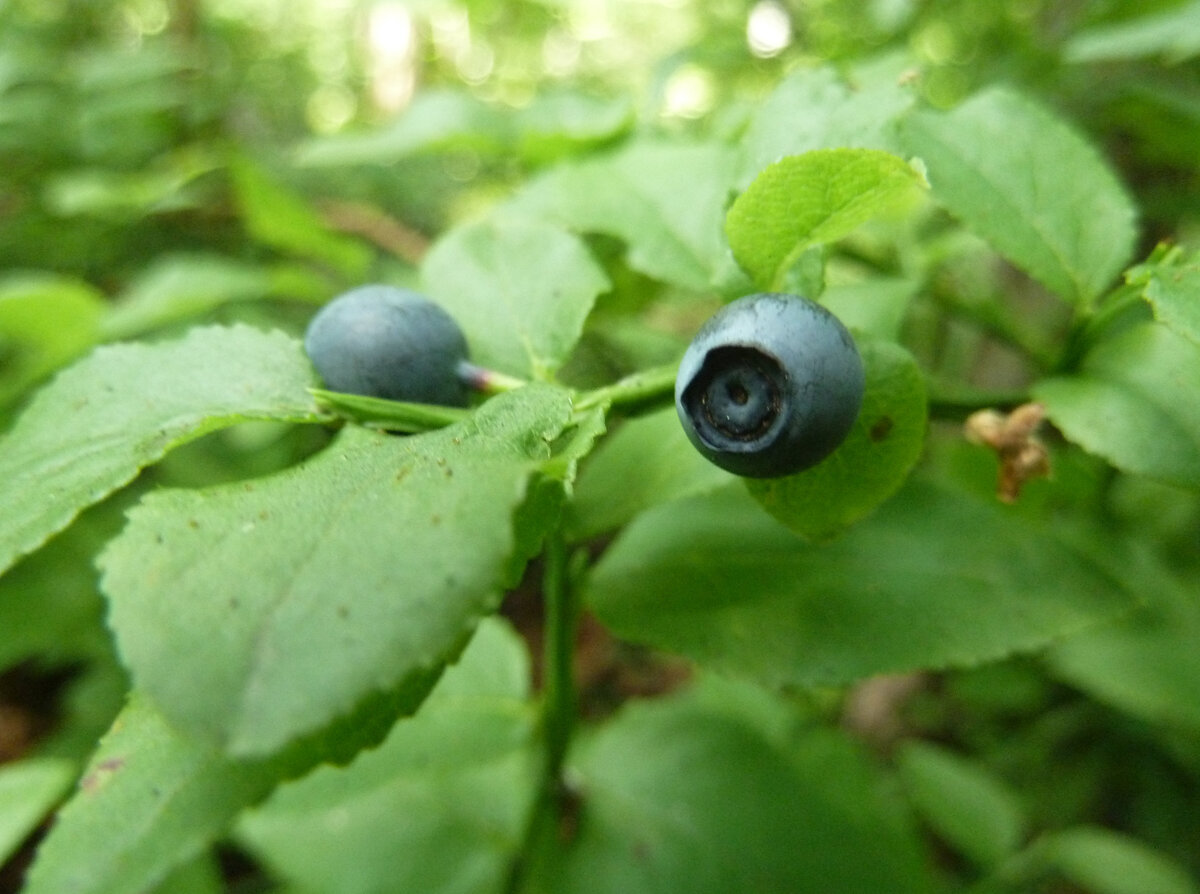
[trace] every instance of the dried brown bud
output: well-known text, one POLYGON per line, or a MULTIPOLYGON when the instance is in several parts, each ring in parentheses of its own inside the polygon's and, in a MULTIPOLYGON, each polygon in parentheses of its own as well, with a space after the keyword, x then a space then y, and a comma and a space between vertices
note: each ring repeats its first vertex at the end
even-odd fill
POLYGON ((1051 470, 1048 453, 1044 445, 1035 435, 1045 415, 1045 407, 1037 403, 1028 403, 1017 407, 1007 415, 991 409, 978 411, 967 418, 965 425, 965 436, 970 442, 987 446, 996 451, 999 462, 997 494, 1002 501, 1010 503, 1017 499, 1024 484, 1032 478, 1048 476, 1051 470))

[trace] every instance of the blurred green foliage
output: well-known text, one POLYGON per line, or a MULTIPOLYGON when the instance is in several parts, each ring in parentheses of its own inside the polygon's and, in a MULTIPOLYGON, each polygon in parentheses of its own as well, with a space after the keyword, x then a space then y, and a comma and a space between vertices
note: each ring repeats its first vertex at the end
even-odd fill
POLYGON ((359 216, 342 207, 344 226, 384 225, 369 212, 381 212, 427 234, 439 231, 469 202, 513 182, 537 157, 500 154, 464 140, 444 153, 413 152, 398 165, 328 169, 291 165, 292 150, 307 138, 384 124, 433 88, 458 88, 503 116, 556 89, 585 90, 601 97, 635 98, 638 123, 674 130, 727 133, 786 70, 828 60, 849 70, 884 65, 919 76, 919 91, 936 106, 951 106, 985 83, 1009 82, 1047 99, 1101 138, 1144 201, 1154 239, 1179 220, 1195 187, 1191 150, 1200 127, 1200 102, 1186 54, 1135 36, 1131 54, 1121 53, 1119 23, 1170 3, 1011 1, 996 3, 828 0, 779 4, 652 2, 561 3, 528 2, 410 3, 154 0, 119 3, 11 0, 0 9, 0 250, 7 270, 42 269, 84 277, 116 294, 149 258, 174 250, 211 250, 253 260, 266 253, 241 227, 227 171, 234 156, 245 153, 311 199, 352 204, 359 216), (748 19, 767 35, 757 55, 747 40, 748 19), (1089 64, 1072 62, 1077 49, 1089 64))
MULTIPOLYGON (((407 3, 361 0, 0 0, 0 429, 47 378, 102 342, 158 338, 204 322, 244 321, 300 333, 314 306, 367 279, 415 285, 430 242, 480 211, 510 201, 583 231, 590 282, 610 281, 563 376, 590 385, 671 357, 721 293, 746 283, 702 236, 654 253, 620 247, 636 241, 606 199, 643 196, 673 234, 724 212, 724 177, 750 179, 723 149, 747 133, 768 151, 790 138, 755 121, 755 110, 788 75, 828 65, 845 80, 835 104, 898 115, 897 83, 933 109, 952 109, 985 87, 1011 87, 1077 127, 1112 165, 1141 215, 1136 267, 1103 312, 1068 320, 1069 311, 940 211, 926 211, 912 226, 864 230, 830 256, 807 256, 785 274, 847 308, 858 328, 905 342, 929 378, 935 410, 925 463, 946 481, 987 495, 996 471, 990 457, 957 438, 966 411, 1018 393, 1039 377, 1075 375, 1098 333, 1124 332, 1088 361, 1101 385, 1122 380, 1146 335, 1151 312, 1181 329, 1169 337, 1181 356, 1195 354, 1195 263, 1152 249, 1165 240, 1192 252, 1200 242, 1200 3, 1183 0, 760 0, 416 0, 407 3)), ((1200 720, 1186 707, 1200 675, 1193 658, 1200 543, 1195 464, 1153 481, 1136 430, 1105 462, 1053 439, 1054 487, 1031 488, 1012 515, 1049 528, 1084 514, 1113 541, 1135 542, 1171 573, 1144 581, 1154 605, 1127 627, 1070 642, 1037 656, 924 675, 906 697, 856 722, 852 694, 796 696, 806 722, 849 727, 893 792, 901 792, 938 856, 932 890, 1193 893, 1200 873, 1200 720)), ((82 762, 120 707, 126 682, 104 630, 90 557, 121 526, 124 506, 151 484, 195 486, 283 469, 327 443, 326 433, 269 422, 217 432, 180 450, 12 569, 0 604, 4 697, 27 669, 66 674, 38 721, 50 725, 0 757, 82 762), (32 604, 53 606, 53 616, 33 617, 32 604)), ((584 757, 612 777, 607 797, 620 806, 623 753, 669 727, 710 731, 734 766, 752 753, 798 790, 842 805, 847 791, 826 790, 818 758, 854 761, 846 741, 808 754, 797 780, 768 731, 726 728, 727 714, 756 711, 743 692, 699 694, 694 703, 629 717, 596 741, 584 757)), ((623 524, 667 497, 697 497, 722 484, 667 458, 648 461, 665 416, 622 429, 582 479, 573 525, 588 536, 623 524), (662 467, 654 491, 624 481, 636 462, 662 467)), ((62 765, 17 765, 8 785, 36 808, 4 841, 12 849, 61 794, 62 765)), ((267 859, 297 859, 270 813, 249 823, 267 859)), ((215 871, 204 861, 179 870, 180 890, 213 891, 215 871)), ((1181 362, 1131 393, 1140 410, 1188 365, 1181 362)), ((472 229, 444 243, 443 283, 463 264, 453 249, 472 229)), ((1065 433, 1085 448, 1092 414, 1065 433)), ((557 866, 564 878, 586 877, 591 863, 557 866)), ((1196 394, 1200 381, 1173 381, 1180 394, 1196 394)), ((792 718, 773 702, 760 717, 792 718)), ((1194 403, 1171 417, 1194 424, 1194 403)))

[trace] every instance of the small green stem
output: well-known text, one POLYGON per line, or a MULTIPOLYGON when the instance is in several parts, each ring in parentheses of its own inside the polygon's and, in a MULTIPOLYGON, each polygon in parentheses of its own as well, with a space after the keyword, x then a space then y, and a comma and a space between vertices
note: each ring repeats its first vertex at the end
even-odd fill
POLYGON ((545 568, 543 585, 544 613, 543 721, 547 750, 545 777, 548 786, 557 790, 563 765, 577 717, 577 702, 573 663, 579 612, 578 602, 569 578, 566 545, 560 533, 555 531, 549 539, 545 554, 545 568))
POLYGON ((673 400, 677 368, 676 363, 643 370, 625 377, 612 384, 582 393, 575 405, 577 410, 587 409, 605 404, 631 414, 647 411, 671 404, 673 400))
POLYGON ((540 788, 529 818, 522 847, 511 867, 505 888, 506 894, 515 894, 522 889, 530 863, 536 853, 555 839, 558 833, 564 791, 563 768, 578 718, 578 704, 574 671, 574 653, 580 608, 572 579, 566 543, 559 530, 549 536, 544 555, 543 597, 544 601, 542 722, 545 750, 540 788))
POLYGON ((382 398, 310 388, 310 392, 319 404, 363 425, 404 433, 419 433, 446 427, 466 418, 469 411, 462 408, 394 401, 382 398))
POLYGON ((1041 369, 1051 369, 1057 360, 1054 350, 1035 332, 1021 326, 1018 321, 995 304, 972 304, 945 290, 934 290, 933 298, 949 312, 971 322, 981 330, 1022 353, 1041 369))
POLYGON ((1123 286, 1111 292, 1097 307, 1083 311, 1078 315, 1070 333, 1061 357, 1052 369, 1058 373, 1072 372, 1090 349, 1120 317, 1146 305, 1141 286, 1123 286))

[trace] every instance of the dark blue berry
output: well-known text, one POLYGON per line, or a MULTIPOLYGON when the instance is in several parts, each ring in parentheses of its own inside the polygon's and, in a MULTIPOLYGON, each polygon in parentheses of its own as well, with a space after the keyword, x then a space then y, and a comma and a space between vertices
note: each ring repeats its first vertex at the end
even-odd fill
POLYGON ((322 308, 310 323, 305 336, 305 350, 329 390, 421 403, 463 407, 470 393, 458 374, 467 357, 466 339, 454 319, 443 309, 417 293, 385 285, 368 285, 344 293, 322 308))
POLYGON ((850 333, 833 314, 814 302, 792 295, 765 293, 740 298, 722 308, 702 326, 682 358, 676 381, 676 407, 685 432, 700 453, 720 467, 741 476, 763 478, 786 476, 813 466, 833 452, 847 436, 859 412, 864 392, 864 374, 861 359, 850 333))

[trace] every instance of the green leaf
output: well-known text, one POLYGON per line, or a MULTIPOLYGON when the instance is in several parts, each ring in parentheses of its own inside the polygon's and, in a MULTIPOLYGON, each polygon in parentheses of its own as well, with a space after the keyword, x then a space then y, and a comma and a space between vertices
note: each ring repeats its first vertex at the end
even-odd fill
POLYGON ((72 761, 56 758, 30 758, 0 766, 0 865, 5 864, 23 842, 50 813, 54 806, 67 792, 78 770, 72 761))
MULTIPOLYGON (((97 624, 96 632, 99 642, 73 664, 65 665, 75 672, 56 700, 55 726, 48 737, 38 740, 37 747, 40 754, 69 757, 81 765, 91 755, 100 739, 126 704, 128 696, 128 677, 119 664, 109 637, 101 624, 97 624)), ((53 669, 64 665, 35 665, 53 669)), ((58 657, 52 654, 49 659, 53 661, 58 657)))
POLYGON ((100 321, 107 306, 103 295, 85 283, 63 277, 33 274, 6 278, 0 285, 0 408, 24 393, 29 387, 89 349, 99 340, 100 321))
POLYGON ((90 657, 108 641, 103 623, 104 604, 98 590, 94 558, 99 549, 121 529, 128 500, 114 498, 90 510, 42 548, 15 564, 0 580, 0 671, 22 661, 38 658, 58 665, 90 657))
POLYGON ((1069 439, 1121 469, 1177 485, 1200 489, 1200 404, 1193 399, 1196 383, 1200 382, 1200 346, 1161 324, 1145 323, 1132 327, 1101 343, 1087 354, 1078 375, 1046 379, 1034 385, 1033 396, 1047 407, 1047 415, 1069 439))
POLYGON ((860 332, 872 338, 887 341, 899 341, 903 324, 909 307, 920 286, 919 282, 908 279, 876 277, 859 283, 827 286, 820 294, 820 303, 835 314, 847 328, 856 333, 860 332))
POLYGON ((99 746, 73 797, 59 813, 29 872, 24 894, 129 894, 149 889, 221 836, 241 809, 262 799, 281 778, 281 767, 277 764, 228 761, 213 748, 183 735, 136 693, 99 746))
POLYGON ((410 107, 389 126, 377 130, 320 137, 307 141, 296 150, 296 162, 303 166, 340 166, 360 164, 389 164, 418 153, 458 149, 496 153, 510 142, 510 123, 503 110, 493 107, 462 91, 432 88, 419 91, 410 107))
POLYGON ((1072 36, 1064 46, 1064 57, 1068 62, 1085 63, 1120 61, 1156 56, 1173 65, 1195 57, 1200 51, 1200 2, 1190 2, 1148 14, 1133 17, 1116 23, 1100 25, 1085 29, 1072 36))
POLYGON ((813 69, 802 68, 785 78, 754 114, 743 138, 740 184, 747 184, 768 165, 784 157, 821 149, 852 148, 871 148, 899 154, 899 141, 896 131, 897 121, 913 103, 913 93, 893 80, 850 88, 830 66, 813 69))
POLYGON ((1095 894, 1198 894, 1200 887, 1181 865, 1143 842, 1124 834, 1097 827, 1077 827, 1049 834, 1037 843, 1037 854, 1041 859, 1058 869, 1067 879, 1095 894))
POLYGON ((862 408, 846 441, 831 455, 812 469, 791 476, 773 479, 745 479, 750 493, 769 513, 799 535, 815 540, 830 539, 871 512, 901 486, 922 452, 927 425, 927 410, 924 378, 914 359, 903 348, 889 342, 860 342, 866 377, 866 388, 862 408))
POLYGON ((239 824, 239 839, 278 876, 307 889, 357 894, 391 891, 491 892, 500 890, 520 844, 538 788, 539 753, 535 744, 538 717, 529 699, 529 660, 521 639, 497 620, 483 622, 457 665, 448 670, 417 715, 397 724, 386 741, 345 768, 322 768, 303 779, 283 787, 239 824))
POLYGON ((1049 655, 1051 668, 1059 678, 1122 710, 1155 723, 1200 730, 1200 651, 1194 647, 1200 639, 1200 608, 1191 582, 1164 575, 1159 567, 1130 564, 1130 577, 1138 581, 1149 602, 1128 617, 1092 630, 1059 644, 1049 655))
POLYGON ((1200 343, 1200 260, 1194 257, 1185 258, 1179 249, 1156 251, 1150 262, 1133 268, 1126 274, 1127 281, 1142 287, 1144 296, 1151 305, 1156 319, 1193 342, 1200 343))
POLYGON ((622 96, 610 99, 591 96, 572 91, 540 92, 530 104, 519 109, 516 116, 518 151, 522 157, 537 163, 544 163, 614 139, 629 129, 634 121, 634 108, 628 97, 622 96))
POLYGON ((1096 546, 1097 556, 1067 542, 1057 528, 1033 526, 995 504, 914 481, 873 515, 830 544, 807 546, 764 513, 739 487, 663 505, 642 514, 627 527, 599 561, 586 589, 593 609, 619 636, 683 654, 709 666, 750 675, 772 686, 841 684, 884 672, 972 665, 1043 645, 1128 609, 1135 601, 1106 566, 1113 545, 1096 546))
POLYGON ((627 130, 633 121, 633 109, 627 98, 604 99, 572 92, 540 93, 529 104, 519 108, 485 102, 462 90, 422 87, 404 113, 391 124, 378 129, 319 137, 303 143, 296 151, 296 161, 303 166, 340 166, 362 164, 389 165, 418 154, 459 151, 493 155, 515 152, 531 162, 542 163, 611 140, 627 130))
POLYGON ((321 261, 348 278, 359 279, 364 277, 372 260, 372 251, 364 244, 329 228, 306 199, 273 179, 267 172, 247 159, 239 158, 230 163, 229 169, 240 214, 250 235, 263 244, 300 258, 321 261))
POLYGON ((575 838, 564 845, 557 836, 536 854, 522 891, 569 891, 580 894, 620 891, 624 894, 727 894, 734 891, 800 894, 923 894, 930 890, 916 836, 883 796, 879 780, 864 758, 841 736, 826 732, 809 733, 780 748, 740 718, 679 698, 631 704, 593 736, 581 742, 568 759, 568 774, 583 794, 575 838))
POLYGON ((609 287, 608 279, 579 239, 550 224, 501 220, 491 220, 455 228, 432 248, 422 268, 425 289, 457 319, 465 331, 474 361, 516 375, 548 379, 564 361, 578 339, 597 295, 609 287))
POLYGON ((722 283, 729 275, 728 246, 720 225, 733 180, 734 156, 730 149, 717 144, 638 141, 609 155, 558 167, 524 189, 510 205, 514 211, 546 217, 581 233, 602 233, 625 241, 630 267, 651 277, 697 291, 707 291, 722 283))
POLYGON ((0 441, 0 561, 0 571, 67 525, 79 512, 130 481, 139 470, 161 458, 168 450, 213 430, 251 419, 317 423, 321 418, 306 388, 314 382, 311 367, 296 341, 283 335, 238 326, 195 329, 180 341, 102 347, 63 372, 35 397, 0 441))
POLYGON ((727 214, 725 228, 736 260, 761 287, 778 290, 789 269, 809 246, 839 240, 867 221, 899 206, 922 182, 921 175, 901 158, 875 149, 822 149, 786 157, 768 166, 735 201, 727 214))
POLYGON ((553 460, 543 466, 543 474, 555 481, 563 483, 573 492, 580 464, 592 451, 607 430, 607 406, 581 407, 577 401, 571 425, 555 444, 553 460))
POLYGON ((311 392, 319 403, 361 424, 390 431, 409 433, 417 433, 441 428, 468 418, 470 411, 464 408, 396 401, 384 398, 311 388, 311 392))
POLYGON ((732 477, 702 457, 685 437, 674 406, 642 417, 624 421, 616 431, 602 442, 584 465, 575 488, 574 498, 567 506, 566 529, 571 540, 584 540, 619 528, 645 510, 659 503, 712 490, 729 483, 732 477))
POLYGON ((232 302, 261 300, 272 297, 323 299, 329 297, 325 288, 309 286, 307 295, 297 295, 297 285, 316 279, 310 271, 299 277, 297 268, 264 266, 213 254, 173 254, 158 259, 143 269, 114 304, 102 327, 108 338, 121 338, 141 334, 170 324, 194 319, 232 302))
POLYGON ((198 857, 180 866, 167 875, 155 888, 153 894, 226 894, 227 889, 221 866, 213 853, 203 853, 198 857))
MULTIPOLYGON (((195 180, 219 167, 216 159, 208 152, 189 145, 173 151, 164 153, 148 165, 143 163, 137 171, 122 171, 98 167, 79 168, 52 175, 48 178, 44 193, 44 203, 59 217, 89 216, 101 220, 108 226, 126 225, 146 217, 195 208, 197 198, 189 189, 195 180)), ((120 131, 127 122, 120 122, 115 129, 107 125, 110 130, 120 131)))
POLYGON ((1088 302, 1108 287, 1130 258, 1136 238, 1134 207, 1120 182, 1091 145, 1064 121, 1021 95, 995 87, 979 93, 950 112, 925 111, 912 114, 901 125, 907 151, 919 156, 925 165, 934 196, 955 215, 988 241, 998 252, 1064 298, 1077 303, 1088 302))
MULTIPOLYGON (((128 528, 101 556, 102 586, 111 603, 110 620, 121 653, 135 680, 182 728, 217 741, 236 755, 263 755, 346 714, 375 692, 387 692, 453 657, 480 618, 497 607, 517 545, 512 516, 525 500, 529 479, 550 456, 550 445, 567 423, 570 407, 566 391, 535 385, 492 398, 468 422, 407 439, 348 427, 332 445, 303 465, 257 481, 197 491, 159 491, 130 513, 128 528)), ((543 529, 553 516, 524 520, 543 529)))
POLYGON ((1021 806, 1014 793, 1001 781, 975 762, 935 745, 914 741, 904 744, 897 758, 900 777, 916 810, 944 841, 982 867, 993 868, 1015 852, 1021 843, 1026 823, 1021 806))

